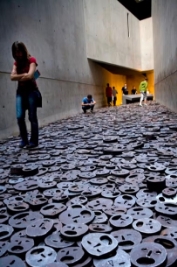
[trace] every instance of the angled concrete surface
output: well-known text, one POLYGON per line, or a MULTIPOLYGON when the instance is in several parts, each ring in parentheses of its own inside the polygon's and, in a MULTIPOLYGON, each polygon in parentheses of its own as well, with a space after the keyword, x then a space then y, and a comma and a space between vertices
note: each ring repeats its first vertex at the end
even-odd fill
POLYGON ((172 110, 177 111, 177 58, 177 35, 176 31, 177 27, 177 1, 173 0, 166 1, 164 0, 156 0, 152 2, 152 9, 153 25, 154 55, 155 93, 157 101, 165 105, 172 110))
POLYGON ((138 70, 153 70, 153 46, 152 23, 152 18, 142 21, 140 21, 120 3, 114 0, 98 0, 94 2, 85 0, 84 5, 85 18, 87 57, 92 59, 117 65, 138 70))

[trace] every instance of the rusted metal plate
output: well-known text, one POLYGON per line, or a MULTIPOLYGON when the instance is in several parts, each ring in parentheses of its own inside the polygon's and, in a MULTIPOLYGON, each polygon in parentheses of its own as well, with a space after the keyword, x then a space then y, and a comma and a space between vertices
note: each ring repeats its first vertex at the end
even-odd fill
POLYGON ((151 243, 145 242, 141 244, 135 246, 130 253, 130 257, 131 263, 135 266, 139 267, 143 265, 146 266, 146 265, 157 266, 162 266, 165 262, 167 257, 167 253, 165 249, 162 245, 154 243, 151 243), (158 251, 158 253, 155 252, 158 251))
POLYGON ((51 248, 46 246, 38 246, 33 248, 27 252, 25 258, 28 265, 32 267, 37 266, 41 267, 46 265, 47 264, 52 263, 56 260, 57 256, 57 254, 54 249, 51 248))
POLYGON ((116 249, 118 245, 118 241, 112 236, 104 233, 92 233, 84 236, 81 243, 85 250, 91 255, 95 257, 102 257, 112 252, 116 249))
POLYGON ((140 244, 142 240, 142 235, 138 231, 131 229, 122 229, 115 231, 111 232, 111 236, 112 234, 116 239, 118 242, 118 246, 123 250, 128 252, 132 250, 132 248, 138 244, 140 244))
POLYGON ((60 250, 59 251, 57 255, 57 260, 59 261, 63 261, 70 266, 71 265, 78 263, 79 261, 83 259, 85 254, 82 248, 80 247, 67 247, 69 248, 65 248, 60 250))

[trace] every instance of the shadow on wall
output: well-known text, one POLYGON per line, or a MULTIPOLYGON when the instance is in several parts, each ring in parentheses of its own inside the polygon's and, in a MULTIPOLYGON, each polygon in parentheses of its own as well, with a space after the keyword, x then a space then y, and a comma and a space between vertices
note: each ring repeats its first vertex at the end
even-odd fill
POLYGON ((88 82, 93 85, 92 86, 93 90, 92 94, 97 103, 97 107, 101 107, 106 106, 106 99, 105 90, 107 82, 111 79, 111 74, 103 68, 99 66, 96 62, 93 61, 88 59, 88 63, 90 71, 91 81, 88 82))

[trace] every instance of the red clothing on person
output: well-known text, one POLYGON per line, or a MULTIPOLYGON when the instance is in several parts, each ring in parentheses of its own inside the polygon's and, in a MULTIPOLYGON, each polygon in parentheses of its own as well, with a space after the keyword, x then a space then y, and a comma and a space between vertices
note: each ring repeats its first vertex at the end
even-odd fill
POLYGON ((18 66, 16 60, 14 63, 15 66, 17 66, 17 73, 20 74, 27 73, 29 72, 29 68, 31 63, 35 63, 37 67, 38 65, 35 58, 33 57, 29 57, 28 61, 23 63, 23 62, 19 65, 21 66, 18 66))
POLYGON ((112 97, 112 88, 108 86, 107 88, 106 86, 106 97, 112 97))
MULTIPOLYGON (((30 64, 33 63, 37 64, 35 65, 38 66, 38 65, 35 58, 33 57, 29 57, 29 59, 27 61, 23 62, 17 64, 17 62, 14 62, 14 64, 17 68, 17 74, 19 74, 28 73, 30 68, 30 64)), ((21 81, 19 81, 19 86, 25 86, 27 82, 21 81)), ((32 81, 33 87, 34 85, 37 89, 37 85, 35 79, 30 80, 32 81)))

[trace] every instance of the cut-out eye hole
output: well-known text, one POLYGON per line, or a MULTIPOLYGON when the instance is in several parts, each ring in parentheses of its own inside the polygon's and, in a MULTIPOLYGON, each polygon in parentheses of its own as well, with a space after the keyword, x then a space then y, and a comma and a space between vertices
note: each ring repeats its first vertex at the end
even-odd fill
POLYGON ((101 236, 100 238, 101 242, 106 243, 104 244, 111 245, 112 243, 111 237, 110 239, 108 236, 107 236, 101 236))
POLYGON ((52 252, 51 251, 48 255, 48 256, 52 256, 52 252))
POLYGON ((154 252, 158 255, 162 254, 161 253, 161 252, 162 251, 158 250, 154 252))
POLYGON ((142 251, 146 251, 148 249, 144 247, 143 249, 142 247, 142 251))
POLYGON ((138 227, 142 227, 143 226, 143 222, 137 222, 136 225, 138 227))
POLYGON ((161 202, 165 202, 165 198, 164 197, 160 197, 159 199, 161 202))

